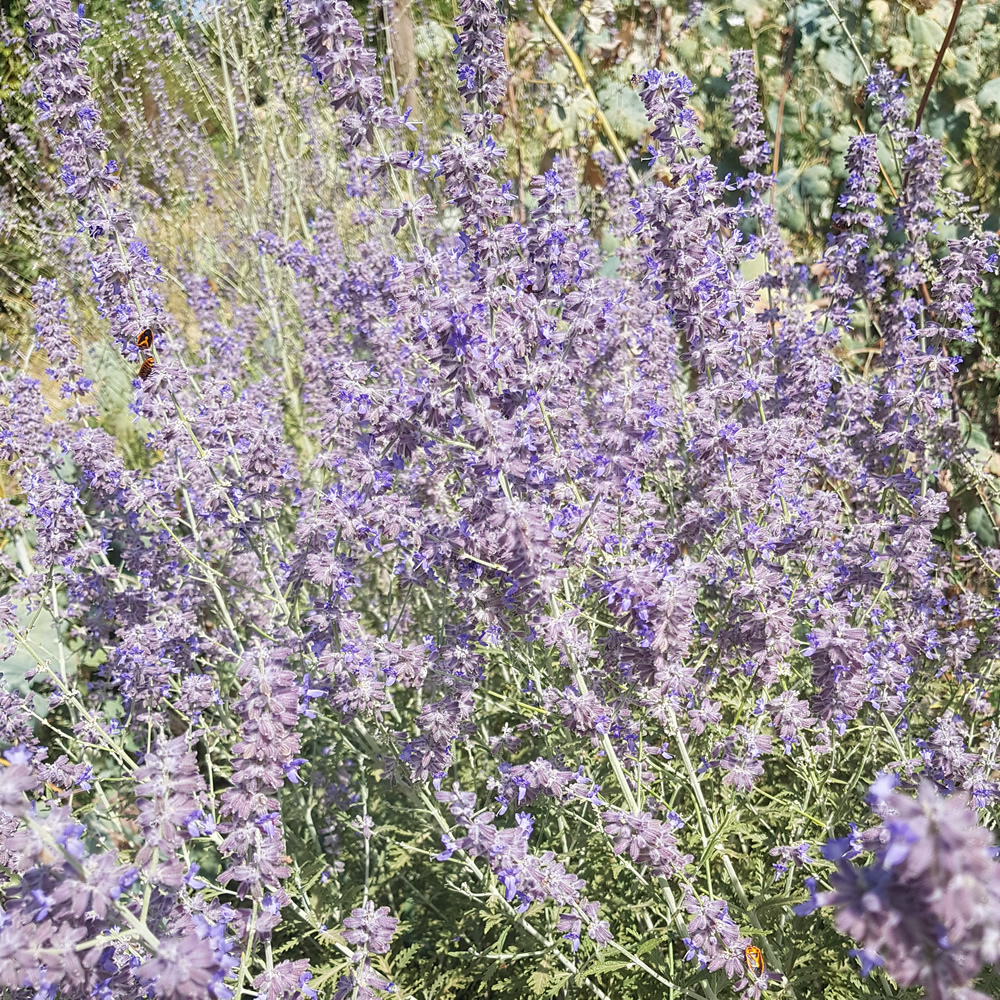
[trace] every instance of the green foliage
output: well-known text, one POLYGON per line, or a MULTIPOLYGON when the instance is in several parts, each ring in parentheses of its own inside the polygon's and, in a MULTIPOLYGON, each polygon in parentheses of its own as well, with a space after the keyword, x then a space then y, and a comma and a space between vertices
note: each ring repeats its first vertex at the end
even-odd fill
MULTIPOLYGON (((533 8, 516 7, 509 29, 512 81, 504 135, 522 202, 530 205, 526 182, 559 151, 583 159, 608 144, 594 117, 599 105, 620 141, 641 149, 647 125, 631 76, 652 65, 684 71, 694 81, 703 140, 718 162, 735 170, 726 105, 728 50, 748 46, 756 51, 770 139, 778 146, 775 204, 781 224, 807 249, 824 233, 844 175, 843 154, 850 136, 877 126, 877 114, 858 93, 870 64, 879 57, 910 73, 915 104, 943 38, 949 4, 917 9, 879 0, 855 8, 832 0, 738 0, 709 4, 688 29, 681 30, 685 11, 657 3, 602 5, 557 4, 556 20, 589 74, 590 94, 533 8)), ((369 789, 366 808, 380 820, 368 851, 361 837, 343 844, 334 867, 326 862, 321 831, 333 817, 346 827, 358 811, 289 796, 285 819, 296 904, 275 937, 275 957, 293 948, 311 960, 320 996, 331 996, 346 962, 344 942, 335 930, 372 884, 403 918, 386 970, 403 996, 536 998, 592 996, 589 980, 615 999, 695 995, 722 978, 690 973, 667 902, 624 858, 614 856, 589 806, 568 810, 559 848, 585 861, 579 872, 591 897, 620 917, 616 947, 571 969, 557 960, 559 933, 540 913, 511 914, 488 874, 478 878, 455 862, 438 862, 430 804, 383 783, 369 789)), ((789 917, 790 906, 805 896, 790 879, 775 880, 768 847, 844 833, 864 782, 896 755, 895 732, 873 740, 850 728, 839 752, 828 759, 801 758, 793 767, 771 760, 759 791, 770 807, 750 822, 734 792, 711 770, 697 781, 710 807, 700 813, 689 776, 677 760, 662 757, 656 766, 659 795, 686 820, 681 845, 694 856, 693 879, 729 890, 726 860, 739 871, 749 903, 733 915, 742 922, 752 913, 786 961, 784 971, 798 997, 848 998, 902 996, 880 973, 863 982, 832 924, 818 936, 789 917), (809 806, 818 797, 825 799, 827 820, 816 820, 809 806)), ((267 185, 282 184, 305 204, 302 214, 262 219, 284 238, 307 228, 312 205, 332 203, 325 175, 302 167, 312 156, 323 164, 331 148, 308 147, 298 110, 275 99, 265 38, 247 28, 226 51, 259 103, 239 152, 251 166, 249 191, 238 190, 213 26, 182 24, 208 53, 198 72, 181 55, 158 57, 166 98, 205 126, 217 158, 220 198, 231 194, 244 213, 268 204, 267 185), (274 162, 283 165, 277 180, 268 171, 274 162)), ((1000 29, 996 4, 969 2, 924 118, 927 129, 945 138, 953 179, 992 212, 997 204, 1000 169, 1000 29)), ((175 173, 158 170, 151 135, 135 128, 147 90, 124 95, 102 57, 114 47, 138 64, 152 52, 122 31, 97 42, 94 73, 113 99, 103 109, 108 127, 131 152, 144 196, 158 203, 151 240, 168 266, 191 251, 212 262, 219 280, 254 285, 241 253, 218 238, 218 220, 175 173)), ((998 546, 995 515, 982 483, 996 473, 998 375, 993 360, 1000 329, 993 288, 985 339, 970 356, 958 385, 974 460, 964 481, 953 484, 953 531, 971 530, 983 546, 998 546)), ((432 146, 458 127, 459 108, 454 97, 450 5, 439 4, 414 26, 421 112, 432 146)), ((123 369, 111 375, 106 344, 89 355, 106 388, 98 406, 135 466, 144 453, 126 408, 128 378, 123 369)), ((38 275, 38 249, 15 240, 0 244, 5 307, 23 321, 24 287, 38 275)), ((302 750, 317 775, 335 783, 334 762, 352 752, 342 732, 315 726, 302 750)), ((20 56, 1 62, 0 97, 30 124, 33 109, 20 90, 28 63, 20 56)), ((561 753, 572 768, 574 748, 543 734, 526 741, 520 760, 561 753)), ((496 732, 524 710, 498 694, 492 706, 496 732)), ((938 704, 951 696, 943 681, 913 694, 917 705, 938 704)), ((10 174, 9 203, 26 210, 26 179, 10 174)), ((484 777, 467 768, 462 781, 486 799, 484 777)), ((535 664, 504 665, 520 684, 532 678, 535 664)), ((16 0, 8 14, 17 33, 24 0, 16 0)), ((898 169, 887 149, 883 166, 898 182, 898 169)), ((367 751, 375 762, 383 749, 373 734, 367 751)), ((51 157, 43 149, 39 171, 52 173, 51 157)), ((371 608, 373 631, 389 610, 371 608)), ((743 707, 736 699, 724 709, 736 720, 743 707)), ((594 206, 599 205, 601 178, 593 174, 594 206)), ((693 759, 710 749, 691 738, 693 759)), ((911 758, 920 752, 909 738, 901 749, 911 758)), ((269 24, 274 8, 251 13, 269 24)), ((801 658, 794 668, 806 677, 810 664, 801 658)), ((438 634, 438 623, 428 616, 426 632, 438 634)), ((791 995, 780 983, 767 995, 791 995)), ((998 990, 993 974, 982 988, 998 990)))

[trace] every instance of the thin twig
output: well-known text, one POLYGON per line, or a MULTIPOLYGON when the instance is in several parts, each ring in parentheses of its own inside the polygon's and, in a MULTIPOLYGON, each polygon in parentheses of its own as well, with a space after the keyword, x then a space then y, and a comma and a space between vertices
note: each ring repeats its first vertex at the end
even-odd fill
POLYGON ((865 73, 866 77, 870 74, 870 68, 852 34, 843 19, 839 11, 830 0, 826 0, 826 4, 837 21, 848 40, 865 73))
POLYGON ((541 0, 535 0, 536 7, 542 19, 570 61, 581 83, 597 109, 595 117, 604 132, 620 162, 627 167, 629 178, 636 187, 639 182, 638 176, 630 164, 629 159, 611 125, 602 109, 581 61, 541 0))
POLYGON ((944 55, 949 45, 957 24, 958 19, 964 0, 955 0, 954 9, 942 43, 937 54, 932 70, 925 86, 917 112, 915 122, 915 129, 919 130, 924 112, 926 108, 932 88, 940 69, 944 55))

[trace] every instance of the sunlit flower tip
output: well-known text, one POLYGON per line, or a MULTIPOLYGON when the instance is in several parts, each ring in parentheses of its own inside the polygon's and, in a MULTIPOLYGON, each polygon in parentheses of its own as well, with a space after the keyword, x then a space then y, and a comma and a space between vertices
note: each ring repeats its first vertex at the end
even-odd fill
POLYGON ((817 881, 815 877, 807 876, 804 881, 805 886, 809 893, 809 898, 803 902, 793 906, 793 913, 798 916, 805 916, 811 914, 821 905, 817 892, 817 881))
POLYGON ((856 958, 859 962, 861 966, 861 975, 866 978, 873 972, 876 967, 884 967, 884 961, 882 957, 875 952, 867 949, 859 949, 853 948, 848 951, 849 956, 856 958))

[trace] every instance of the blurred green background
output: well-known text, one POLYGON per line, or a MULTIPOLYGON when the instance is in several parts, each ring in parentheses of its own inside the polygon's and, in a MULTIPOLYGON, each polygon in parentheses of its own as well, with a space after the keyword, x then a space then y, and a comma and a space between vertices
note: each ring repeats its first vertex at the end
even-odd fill
MULTIPOLYGON (((632 77, 650 67, 684 72, 692 81, 702 137, 721 174, 737 169, 727 108, 729 51, 749 47, 755 55, 776 172, 775 208, 795 252, 806 262, 817 259, 844 175, 844 152, 851 136, 878 125, 863 91, 867 72, 879 58, 907 77, 911 109, 916 107, 941 47, 955 6, 951 1, 735 0, 731 3, 594 0, 543 6, 520 0, 506 5, 508 60, 512 73, 502 110, 507 169, 523 213, 531 207, 530 177, 548 168, 557 154, 572 158, 598 206, 603 179, 595 154, 611 145, 596 119, 598 105, 641 174, 647 122, 632 77)), ((91 0, 84 15, 101 26, 85 46, 107 131, 147 239, 167 266, 191 252, 227 263, 217 247, 229 227, 220 206, 235 177, 237 153, 248 166, 260 208, 241 204, 242 218, 288 227, 288 216, 306 226, 320 204, 342 209, 342 191, 307 173, 309 157, 338 155, 335 136, 326 147, 316 136, 317 113, 292 99, 308 77, 279 2, 250 0, 232 5, 222 48, 211 8, 184 0, 91 0), (234 149, 221 83, 223 50, 237 84, 246 125, 234 149), (281 210, 270 210, 273 188, 301 177, 281 210), (198 184, 214 193, 199 204, 198 184), (276 161, 284 164, 284 176, 274 179, 276 161), (191 166, 211 157, 211 169, 191 166)), ((25 20, 26 0, 4 0, 0 84, 0 361, 9 360, 30 333, 29 288, 74 232, 75 220, 47 214, 46 185, 57 180, 51 151, 39 137, 25 20)), ((982 208, 992 229, 1000 220, 1000 6, 993 0, 965 0, 930 94, 922 127, 942 140, 948 161, 946 182, 982 208)), ((455 92, 454 0, 380 0, 352 5, 372 47, 379 53, 387 86, 423 125, 417 141, 433 152, 458 128, 462 107, 455 92)), ((1000 469, 1000 379, 994 357, 1000 346, 1000 283, 993 279, 980 295, 980 339, 966 354, 956 388, 969 438, 988 475, 1000 469)), ((123 407, 128 383, 120 379, 106 412, 123 407)), ((593 231, 602 237, 598 210, 593 231)), ((887 176, 897 169, 886 155, 887 176)))

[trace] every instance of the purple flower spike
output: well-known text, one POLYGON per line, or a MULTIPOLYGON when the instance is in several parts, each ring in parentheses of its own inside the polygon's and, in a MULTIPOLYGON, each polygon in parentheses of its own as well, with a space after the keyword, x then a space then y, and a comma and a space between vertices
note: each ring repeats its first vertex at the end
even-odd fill
POLYGON ((496 0, 460 0, 460 12, 456 20, 459 61, 458 79, 460 93, 469 103, 495 107, 503 98, 509 76, 504 54, 504 20, 496 0))
POLYGON ((369 901, 359 908, 352 910, 352 914, 343 923, 348 930, 344 934, 344 938, 348 943, 374 954, 384 954, 388 951, 399 921, 389 915, 388 907, 375 908, 374 904, 369 901))
MULTIPOLYGON (((838 848, 827 856, 837 859, 837 869, 831 878, 832 890, 816 896, 817 905, 835 907, 837 928, 863 945, 855 950, 864 974, 881 965, 903 987, 922 985, 931 1000, 978 996, 968 988, 982 966, 1000 959, 1000 937, 996 930, 1000 906, 1000 865, 993 859, 991 834, 980 825, 966 792, 943 797, 929 781, 923 781, 916 797, 875 786, 870 794, 880 802, 886 821, 863 836, 875 860, 861 868, 849 859, 851 852, 838 848)), ((805 905, 797 913, 811 912, 805 905)))

